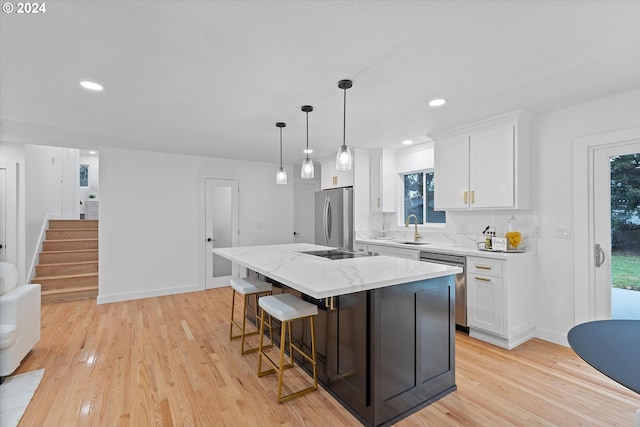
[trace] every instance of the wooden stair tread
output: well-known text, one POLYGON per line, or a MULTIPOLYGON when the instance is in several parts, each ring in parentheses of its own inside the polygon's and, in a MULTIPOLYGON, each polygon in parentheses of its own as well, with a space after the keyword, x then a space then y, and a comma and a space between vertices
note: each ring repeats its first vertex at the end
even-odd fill
POLYGON ((75 228, 53 229, 49 228, 48 230, 62 231, 70 232, 77 231, 95 231, 100 229, 97 227, 93 228, 75 228))
POLYGON ((71 261, 70 262, 48 263, 42 263, 38 264, 38 266, 43 267, 64 266, 83 265, 95 264, 99 264, 97 260, 93 260, 91 261, 79 261, 75 262, 71 261))
POLYGON ((93 251, 96 252, 99 250, 94 248, 95 249, 78 249, 68 250, 48 251, 41 251, 40 254, 52 254, 71 253, 85 252, 89 252, 93 251))
POLYGON ((36 281, 41 280, 64 279, 76 278, 85 277, 91 277, 98 276, 98 275, 97 271, 96 273, 85 273, 68 275, 52 276, 45 276, 35 277, 32 279, 32 283, 39 283, 36 281))
POLYGON ((69 242, 81 242, 88 241, 92 242, 100 240, 97 238, 82 238, 80 239, 52 239, 54 240, 48 239, 43 242, 55 243, 64 242, 66 243, 69 242))
POLYGON ((64 288, 45 290, 41 290, 41 295, 51 295, 68 294, 89 291, 98 290, 98 286, 87 286, 83 287, 64 288))

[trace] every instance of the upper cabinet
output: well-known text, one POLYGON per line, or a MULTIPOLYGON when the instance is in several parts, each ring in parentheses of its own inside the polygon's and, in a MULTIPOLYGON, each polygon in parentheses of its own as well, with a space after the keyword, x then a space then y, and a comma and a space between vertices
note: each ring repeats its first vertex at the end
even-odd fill
MULTIPOLYGON (((321 190, 343 187, 349 187, 354 185, 354 177, 353 170, 336 170, 336 161, 335 156, 321 161, 321 190)), ((354 162, 355 164, 355 153, 352 153, 354 162)))
POLYGON ((531 157, 530 130, 533 114, 523 111, 518 111, 431 135, 434 142, 434 169, 437 182, 434 199, 436 210, 468 209, 527 209, 531 207, 531 157))
POLYGON ((396 196, 396 183, 397 179, 396 168, 396 151, 389 149, 379 149, 371 151, 370 170, 370 206, 371 212, 395 212, 397 203, 396 196))

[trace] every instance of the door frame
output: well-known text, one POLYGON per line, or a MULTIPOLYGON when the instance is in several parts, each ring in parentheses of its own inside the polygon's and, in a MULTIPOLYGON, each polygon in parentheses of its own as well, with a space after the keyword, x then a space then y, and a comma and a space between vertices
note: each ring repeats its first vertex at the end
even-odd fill
POLYGON ((17 176, 18 164, 14 162, 9 162, 1 161, 0 168, 5 170, 5 185, 6 191, 5 195, 6 217, 5 221, 6 231, 6 240, 5 257, 6 261, 15 265, 19 268, 18 263, 17 238, 17 215, 18 207, 17 184, 17 176))
MULTIPOLYGON (((207 261, 206 257, 209 256, 209 246, 206 240, 206 195, 207 197, 206 186, 207 180, 224 181, 232 182, 236 184, 238 189, 237 200, 237 216, 236 218, 237 232, 231 239, 236 243, 232 243, 234 247, 240 244, 240 184, 240 180, 235 178, 225 178, 213 177, 202 175, 199 180, 199 191, 198 222, 199 257, 198 274, 199 287, 203 290, 207 290, 207 261)), ((234 262, 232 265, 232 276, 238 277, 238 267, 234 262)))
POLYGON ((594 231, 592 178, 594 153, 596 149, 628 142, 640 138, 640 126, 626 129, 573 139, 573 209, 574 237, 574 296, 575 304, 574 309, 575 325, 596 319, 596 288, 594 262, 594 231))

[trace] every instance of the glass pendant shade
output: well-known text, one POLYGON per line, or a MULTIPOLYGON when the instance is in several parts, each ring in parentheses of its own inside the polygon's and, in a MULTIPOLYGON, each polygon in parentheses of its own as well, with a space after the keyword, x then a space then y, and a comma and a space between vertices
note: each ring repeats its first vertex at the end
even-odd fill
POLYGON ((278 169, 276 177, 276 183, 279 185, 286 185, 287 183, 287 177, 286 170, 281 165, 278 169))
POLYGON ((350 151, 345 141, 346 141, 346 90, 352 87, 353 82, 350 80, 342 80, 338 82, 338 87, 344 90, 344 99, 343 122, 343 140, 342 144, 339 149, 336 158, 336 170, 352 170, 352 156, 350 151))
POLYGON ((351 170, 352 166, 352 158, 351 153, 347 145, 342 145, 339 149, 336 159, 336 170, 351 170))
POLYGON ((307 159, 304 159, 301 167, 301 178, 304 179, 313 179, 314 177, 314 168, 313 163, 309 158, 305 158, 307 159))

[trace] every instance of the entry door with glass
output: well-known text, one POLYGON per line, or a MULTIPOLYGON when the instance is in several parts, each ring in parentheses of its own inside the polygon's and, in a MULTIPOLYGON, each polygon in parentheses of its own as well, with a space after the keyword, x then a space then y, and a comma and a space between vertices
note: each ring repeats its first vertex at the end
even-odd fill
POLYGON ((640 141, 632 141, 624 144, 615 144, 594 150, 593 159, 593 231, 593 253, 595 288, 595 319, 640 319, 640 156, 640 141))
POLYGON ((205 221, 206 289, 228 286, 230 277, 235 274, 231 261, 212 253, 212 249, 217 248, 238 246, 238 217, 239 213, 238 206, 238 181, 234 180, 214 179, 205 179, 205 221))

